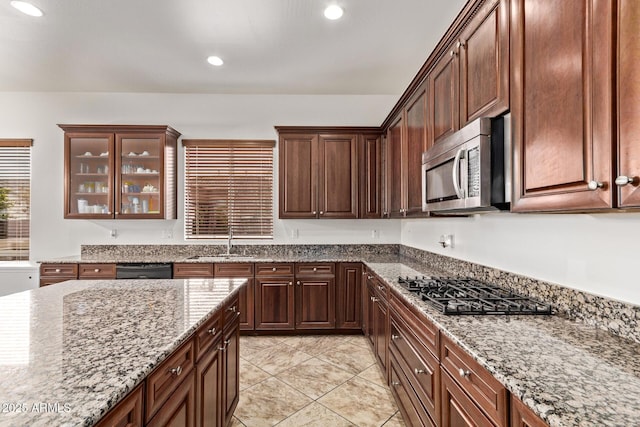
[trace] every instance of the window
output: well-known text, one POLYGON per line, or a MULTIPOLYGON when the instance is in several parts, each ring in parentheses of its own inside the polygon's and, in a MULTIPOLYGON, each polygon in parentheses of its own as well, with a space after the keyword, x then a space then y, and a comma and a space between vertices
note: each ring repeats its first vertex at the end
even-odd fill
POLYGON ((29 260, 30 203, 31 159, 32 139, 0 139, 0 261, 21 260, 29 260))
POLYGON ((273 148, 276 141, 200 140, 183 140, 185 151, 185 239, 201 239, 224 238, 232 234, 234 238, 273 238, 273 148))

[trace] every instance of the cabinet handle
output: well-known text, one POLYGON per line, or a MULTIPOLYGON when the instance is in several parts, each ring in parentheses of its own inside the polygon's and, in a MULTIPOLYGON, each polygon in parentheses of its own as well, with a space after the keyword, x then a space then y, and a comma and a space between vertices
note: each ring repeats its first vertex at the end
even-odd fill
POLYGON ((299 285, 302 283, 299 281, 297 281, 296 284, 299 285))
POLYGON ((216 328, 212 328, 207 331, 207 332, 212 335, 214 335, 216 331, 216 328))
POLYGON ((219 351, 225 351, 227 348, 230 342, 230 340, 226 340, 222 343, 224 344, 220 347, 219 346, 219 351))
POLYGON ((458 370, 460 376, 464 378, 470 376, 471 372, 462 368, 460 368, 459 371, 458 370))
POLYGON ((290 287, 291 285, 292 287, 293 283, 291 281, 288 283, 290 287))
POLYGON ((628 184, 633 184, 635 180, 635 177, 633 177, 621 175, 622 176, 618 176, 615 180, 615 184, 620 187, 624 186, 628 184))
POLYGON ((99 268, 95 268, 94 271, 96 273, 100 272, 100 269, 99 268))
POLYGON ((276 267, 273 267, 272 270, 274 273, 276 271, 276 267))
POLYGON ((61 271, 61 269, 57 268, 55 270, 56 273, 60 273, 61 271))
POLYGON ((233 306, 228 308, 228 311, 235 312, 236 312, 236 307, 235 305, 233 306))
POLYGON ((418 375, 426 372, 425 371, 425 370, 417 368, 414 368, 414 374, 418 375))
POLYGON ((378 285, 378 289, 381 291, 384 291, 385 290, 384 286, 380 285, 378 285))
POLYGON ((322 211, 320 211, 320 215, 323 215, 325 213, 322 211))
POLYGON ((395 341, 396 340, 400 339, 401 337, 400 335, 392 334, 391 337, 391 339, 395 341))
POLYGON ((391 384, 392 386, 396 387, 401 385, 400 382, 394 381, 392 381, 391 384))
POLYGON ((367 276, 368 280, 374 279, 373 278, 373 276, 369 275, 367 276))
POLYGON ((181 366, 180 365, 176 368, 171 369, 171 374, 176 376, 180 376, 183 371, 181 366))
POLYGON ((593 180, 588 182, 588 189, 594 191, 598 189, 599 188, 603 188, 604 184, 602 182, 598 182, 598 181, 593 180))
POLYGON ((317 268, 315 266, 313 269, 313 272, 317 272, 317 268))
POLYGON ((377 302, 380 300, 376 297, 372 297, 372 302, 377 302))
POLYGON ((317 213, 317 211, 312 211, 313 215, 316 215, 317 213))

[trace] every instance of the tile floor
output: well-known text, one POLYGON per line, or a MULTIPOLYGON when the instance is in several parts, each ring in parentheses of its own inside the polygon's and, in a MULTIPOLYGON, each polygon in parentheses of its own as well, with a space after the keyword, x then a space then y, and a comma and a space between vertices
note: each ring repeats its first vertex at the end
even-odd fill
POLYGON ((364 336, 262 336, 256 337, 242 336, 240 340, 240 399, 231 427, 257 427, 268 426, 295 427, 344 427, 348 426, 377 427, 405 427, 401 415, 376 363, 371 349, 364 336))

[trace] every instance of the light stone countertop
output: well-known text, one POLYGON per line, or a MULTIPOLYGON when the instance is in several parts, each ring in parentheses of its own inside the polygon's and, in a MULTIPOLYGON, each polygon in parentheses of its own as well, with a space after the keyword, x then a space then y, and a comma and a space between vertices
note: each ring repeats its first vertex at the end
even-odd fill
POLYGON ((175 279, 171 280, 128 280, 72 281, 0 297, 0 426, 91 426, 117 402, 137 386, 151 371, 192 334, 217 309, 222 306, 246 283, 246 279, 175 279))

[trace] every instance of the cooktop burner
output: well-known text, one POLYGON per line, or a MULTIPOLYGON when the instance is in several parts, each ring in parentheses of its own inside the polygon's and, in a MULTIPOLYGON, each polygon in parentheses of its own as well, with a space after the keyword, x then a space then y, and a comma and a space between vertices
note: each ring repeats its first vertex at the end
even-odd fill
POLYGON ((419 295, 423 300, 436 308, 441 312, 447 314, 552 314, 551 306, 530 297, 526 297, 505 289, 470 278, 423 277, 411 279, 399 277, 398 282, 408 290, 419 295))

